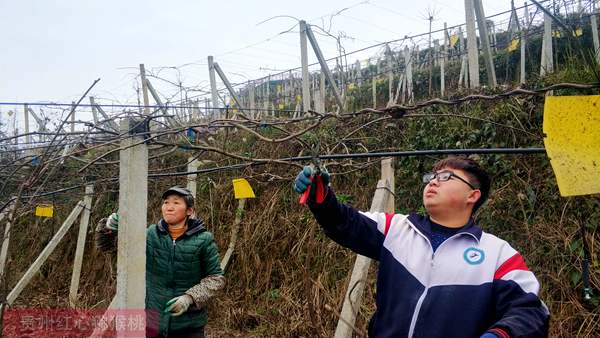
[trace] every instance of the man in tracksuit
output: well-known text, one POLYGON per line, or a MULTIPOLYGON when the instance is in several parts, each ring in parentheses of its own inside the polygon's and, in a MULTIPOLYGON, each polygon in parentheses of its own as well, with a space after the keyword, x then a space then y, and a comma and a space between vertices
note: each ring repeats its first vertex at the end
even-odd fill
MULTIPOLYGON (((483 337, 487 338, 524 337, 548 337, 549 312, 538 296, 539 284, 533 273, 527 267, 522 256, 505 241, 485 232, 474 222, 472 215, 488 198, 490 187, 490 177, 475 161, 465 158, 451 157, 434 164, 433 172, 423 175, 423 202, 428 216, 362 212, 338 202, 332 189, 325 186, 325 198, 318 204, 314 195, 309 197, 308 204, 317 221, 323 228, 325 234, 339 244, 367 257, 379 261, 376 302, 377 309, 369 324, 369 335, 373 337, 483 337)), ((314 169, 306 166, 296 179, 294 189, 301 194, 312 184, 311 193, 318 190, 313 181, 328 185, 329 173, 321 171, 320 180, 314 179, 314 169)))

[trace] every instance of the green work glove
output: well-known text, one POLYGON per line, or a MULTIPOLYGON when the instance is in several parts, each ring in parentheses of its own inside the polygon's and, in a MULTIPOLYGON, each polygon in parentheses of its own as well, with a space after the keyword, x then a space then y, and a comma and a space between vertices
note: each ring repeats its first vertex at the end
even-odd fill
MULTIPOLYGON (((311 176, 313 176, 315 170, 310 166, 305 166, 301 172, 297 176, 294 183, 294 189, 296 192, 301 194, 305 192, 308 186, 311 185, 311 176)), ((321 173, 320 175, 325 186, 329 184, 330 180, 330 176, 325 167, 321 167, 321 173)))
POLYGON ((107 218, 105 228, 115 231, 118 231, 119 221, 119 216, 117 213, 113 213, 107 218))
POLYGON ((173 298, 166 303, 164 313, 171 312, 171 316, 178 316, 182 314, 188 310, 189 306, 193 304, 193 300, 191 296, 187 294, 177 297, 173 298))

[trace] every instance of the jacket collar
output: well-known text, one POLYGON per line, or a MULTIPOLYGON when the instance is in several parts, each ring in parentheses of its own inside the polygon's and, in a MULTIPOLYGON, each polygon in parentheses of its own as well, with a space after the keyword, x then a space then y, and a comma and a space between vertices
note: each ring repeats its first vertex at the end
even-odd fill
MULTIPOLYGON (((205 225, 203 221, 200 219, 195 219, 189 218, 187 222, 188 229, 186 230, 185 235, 191 235, 199 232, 206 231, 205 225)), ((162 233, 167 233, 168 231, 168 224, 163 220, 165 219, 161 219, 158 223, 157 225, 157 229, 162 233)))
MULTIPOLYGON (((411 213, 408 217, 408 220, 423 234, 429 238, 431 237, 431 221, 429 216, 423 216, 415 213, 411 213)), ((472 216, 468 222, 456 235, 462 234, 469 235, 479 242, 481 238, 483 230, 474 222, 472 216)))

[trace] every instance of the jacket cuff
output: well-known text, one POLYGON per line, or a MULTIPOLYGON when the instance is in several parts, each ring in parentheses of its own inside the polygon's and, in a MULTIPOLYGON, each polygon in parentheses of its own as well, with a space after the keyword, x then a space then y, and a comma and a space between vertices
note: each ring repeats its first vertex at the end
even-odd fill
POLYGON ((500 328, 493 328, 489 330, 485 333, 491 333, 495 335, 499 338, 510 338, 510 335, 504 330, 500 328))

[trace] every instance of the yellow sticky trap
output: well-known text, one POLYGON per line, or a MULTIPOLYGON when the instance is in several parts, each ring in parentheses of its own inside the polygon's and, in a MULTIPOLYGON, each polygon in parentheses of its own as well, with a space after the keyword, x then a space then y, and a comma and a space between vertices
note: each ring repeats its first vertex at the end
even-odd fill
POLYGON ((453 47, 456 45, 459 39, 459 35, 458 34, 454 34, 450 36, 450 46, 453 47))
POLYGON ((234 194, 236 199, 240 199, 255 198, 255 195, 249 183, 246 179, 241 178, 239 179, 235 179, 233 180, 234 194))
POLYGON ((41 204, 37 206, 36 205, 35 215, 39 217, 45 217, 49 218, 53 217, 53 205, 51 204, 41 204))
POLYGON ((583 29, 580 27, 579 27, 573 32, 575 33, 573 33, 575 37, 578 37, 583 35, 583 29))
POLYGON ((600 94, 590 96, 549 96, 545 99, 543 129, 546 136, 544 140, 545 147, 555 174, 560 192, 562 196, 582 195, 600 193, 600 94))
POLYGON ((512 39, 510 44, 507 49, 509 51, 507 52, 511 52, 516 51, 519 45, 519 39, 512 39))

